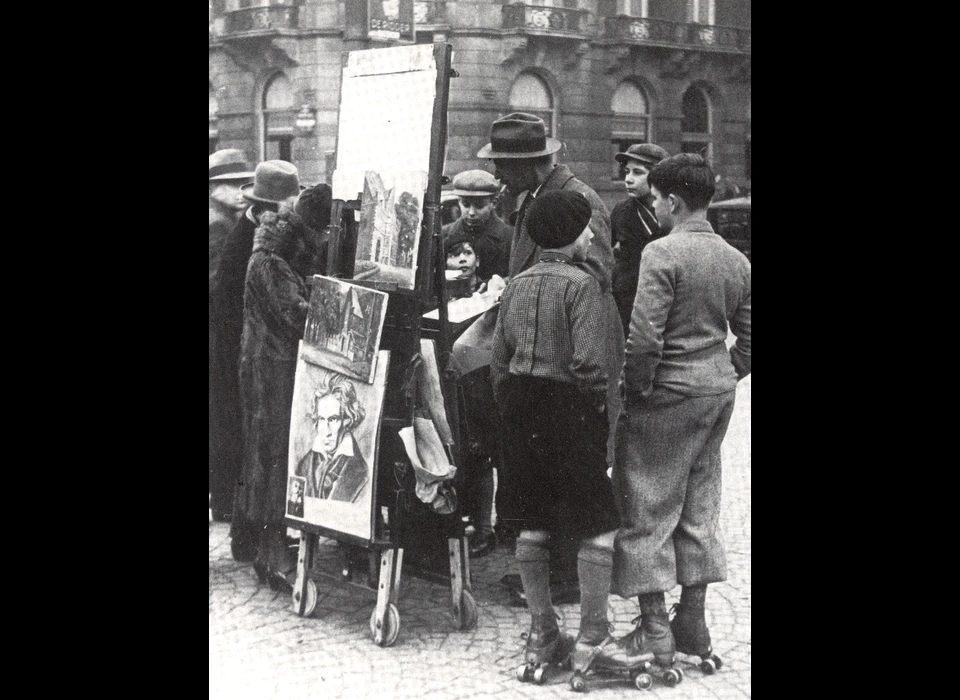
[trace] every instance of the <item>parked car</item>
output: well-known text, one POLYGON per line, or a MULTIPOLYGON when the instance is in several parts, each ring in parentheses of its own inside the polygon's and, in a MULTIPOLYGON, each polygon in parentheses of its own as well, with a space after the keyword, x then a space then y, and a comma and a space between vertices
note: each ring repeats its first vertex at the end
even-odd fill
POLYGON ((458 197, 450 192, 441 192, 441 208, 440 206, 442 224, 445 225, 457 220, 461 215, 461 211, 458 197))
POLYGON ((747 196, 713 202, 708 206, 707 217, 714 230, 732 245, 745 254, 752 263, 751 252, 751 197, 747 196))

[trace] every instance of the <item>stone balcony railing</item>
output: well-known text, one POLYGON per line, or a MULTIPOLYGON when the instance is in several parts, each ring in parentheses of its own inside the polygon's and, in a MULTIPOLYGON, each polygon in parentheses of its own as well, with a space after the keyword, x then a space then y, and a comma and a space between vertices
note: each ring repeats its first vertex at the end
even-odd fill
POLYGON ((415 0, 414 5, 414 14, 415 28, 418 30, 429 30, 434 27, 448 27, 449 23, 447 17, 446 0, 415 0))
POLYGON ((251 32, 270 32, 283 29, 298 29, 298 6, 274 6, 246 8, 227 12, 225 16, 224 35, 251 32))
POLYGON ((676 22, 658 19, 621 16, 605 18, 605 37, 609 39, 626 40, 637 43, 669 46, 675 48, 694 48, 723 51, 751 52, 751 31, 746 29, 676 22))
POLYGON ((589 32, 588 25, 588 11, 563 8, 538 6, 523 4, 510 4, 502 6, 502 29, 512 29, 533 30, 539 33, 565 35, 585 35, 589 32))

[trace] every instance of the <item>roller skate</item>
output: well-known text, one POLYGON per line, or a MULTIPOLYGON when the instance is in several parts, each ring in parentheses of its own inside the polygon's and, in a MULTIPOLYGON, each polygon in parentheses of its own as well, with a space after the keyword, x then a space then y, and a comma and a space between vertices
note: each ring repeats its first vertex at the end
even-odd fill
POLYGON ((614 677, 628 675, 637 688, 649 688, 652 684, 652 679, 647 672, 646 662, 654 659, 652 652, 633 660, 638 664, 635 668, 621 668, 617 661, 609 656, 609 648, 616 642, 610 634, 611 628, 605 619, 602 623, 590 625, 582 625, 581 630, 577 637, 571 657, 573 675, 570 681, 571 689, 578 692, 586 692, 588 680, 598 676, 610 676, 614 677))
POLYGON ((546 613, 532 615, 531 627, 527 637, 525 651, 525 664, 516 669, 517 679, 522 682, 532 682, 539 685, 544 683, 551 671, 559 670, 569 664, 570 655, 575 642, 571 636, 560 632, 555 613, 551 611, 546 613))
POLYGON ((683 671, 675 666, 675 645, 662 595, 649 597, 641 596, 641 615, 633 620, 635 630, 601 649, 592 665, 597 674, 628 675, 637 689, 649 689, 654 683, 653 665, 658 666, 662 671, 659 677, 666 686, 672 687, 683 681, 683 671))
POLYGON ((675 615, 670 624, 676 644, 676 652, 679 660, 692 665, 697 665, 705 675, 711 675, 723 666, 722 660, 713 653, 709 631, 706 624, 704 607, 680 603, 673 605, 672 611, 675 615))

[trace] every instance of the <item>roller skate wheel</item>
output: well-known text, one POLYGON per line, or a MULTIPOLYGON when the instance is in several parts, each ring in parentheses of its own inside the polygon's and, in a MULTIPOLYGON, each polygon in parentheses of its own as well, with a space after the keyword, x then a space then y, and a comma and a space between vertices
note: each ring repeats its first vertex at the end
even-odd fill
POLYGON ((712 658, 709 658, 702 661, 700 665, 700 670, 706 675, 711 675, 716 672, 717 668, 716 664, 712 658))
POLYGON ((544 680, 545 670, 543 667, 538 667, 533 671, 533 675, 532 679, 535 684, 539 685, 543 684, 544 680))
POLYGON ((714 655, 711 657, 715 665, 717 670, 721 669, 723 665, 723 663, 719 656, 714 655))
POLYGON ((653 679, 651 675, 645 672, 641 672, 634 675, 633 682, 636 688, 640 690, 646 690, 651 688, 653 684, 653 679))
POLYGON ((518 681, 523 682, 528 682, 528 675, 529 667, 525 665, 516 668, 516 676, 518 681))
POLYGON ((677 669, 668 669, 663 675, 663 681, 667 687, 674 687, 679 684, 682 679, 681 675, 677 669))
POLYGON ((584 692, 586 689, 586 684, 585 680, 582 675, 578 673, 573 676, 570 682, 571 688, 573 691, 580 692, 584 692))
POLYGON ((677 673, 679 678, 679 682, 684 680, 685 676, 683 669, 678 666, 675 669, 677 673))
MULTIPOLYGON (((301 617, 310 617, 316 608, 318 597, 317 589, 315 581, 308 579, 306 583, 305 598, 305 603, 304 610, 301 617)), ((294 612, 299 613, 299 591, 296 586, 292 594, 292 601, 294 612)))

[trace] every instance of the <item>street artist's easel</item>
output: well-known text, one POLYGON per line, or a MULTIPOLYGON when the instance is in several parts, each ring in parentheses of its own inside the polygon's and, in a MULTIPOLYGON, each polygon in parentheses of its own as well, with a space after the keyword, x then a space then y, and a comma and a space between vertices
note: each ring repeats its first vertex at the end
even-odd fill
MULTIPOLYGON (((388 647, 396 641, 400 626, 398 591, 405 548, 423 547, 427 528, 446 538, 454 628, 462 630, 475 626, 478 612, 472 594, 467 542, 459 504, 452 514, 438 515, 416 497, 414 472, 397 431, 413 424, 414 416, 425 408, 418 400, 418 382, 423 381, 424 359, 421 353, 421 339, 434 339, 446 421, 451 438, 446 446, 451 464, 458 464, 459 432, 455 378, 447 368, 453 343, 447 317, 447 291, 445 281, 445 257, 441 241, 440 192, 446 142, 447 111, 452 50, 450 44, 435 44, 431 48, 410 46, 410 50, 431 50, 436 69, 435 95, 430 126, 429 168, 414 289, 404 289, 393 283, 354 279, 361 192, 352 200, 338 199, 334 188, 327 275, 389 293, 380 348, 391 352, 376 461, 373 470, 374 501, 372 537, 369 541, 350 534, 288 518, 285 524, 302 532, 292 607, 299 616, 311 616, 317 602, 317 585, 310 578, 319 535, 369 550, 371 580, 376 576, 375 554, 379 560, 377 602, 369 622, 375 644, 388 647), (436 331, 422 327, 422 314, 436 308, 440 313, 436 331)), ((394 105, 378 104, 370 107, 389 120, 394 105)), ((453 478, 454 488, 462 493, 462 474, 453 478)), ((350 578, 350 563, 344 566, 344 578, 350 578)), ((340 142, 342 131, 338 132, 338 152, 347 145, 340 142)), ((384 163, 362 163, 371 169, 384 163)), ((340 120, 352 118, 341 109, 340 120)), ((399 49, 374 49, 364 54, 399 49)))

